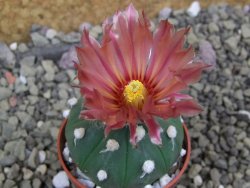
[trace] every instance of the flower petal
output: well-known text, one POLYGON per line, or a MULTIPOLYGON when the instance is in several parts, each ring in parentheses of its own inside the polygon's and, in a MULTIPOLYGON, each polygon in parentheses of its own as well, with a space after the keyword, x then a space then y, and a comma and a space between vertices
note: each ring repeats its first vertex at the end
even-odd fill
POLYGON ((153 119, 149 119, 145 120, 146 125, 147 125, 149 135, 152 143, 157 145, 161 145, 162 144, 161 135, 160 137, 161 129, 161 128, 159 124, 152 118, 153 119))
POLYGON ((192 100, 185 100, 177 102, 176 101, 175 108, 175 115, 192 116, 199 114, 202 110, 202 108, 196 101, 192 100))

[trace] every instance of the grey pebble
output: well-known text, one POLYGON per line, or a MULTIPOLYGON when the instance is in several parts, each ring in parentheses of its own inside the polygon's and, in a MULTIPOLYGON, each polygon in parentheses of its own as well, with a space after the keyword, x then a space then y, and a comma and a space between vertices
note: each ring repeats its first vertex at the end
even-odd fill
POLYGON ((3 87, 0 87, 0 101, 8 98, 12 95, 12 93, 11 89, 3 87))
POLYGON ((39 33, 38 32, 34 32, 32 33, 31 34, 31 38, 34 44, 34 45, 39 47, 48 45, 49 43, 48 39, 39 33))
POLYGON ((16 62, 16 59, 14 54, 8 47, 5 43, 0 42, 0 62, 3 63, 4 66, 8 68, 13 68, 16 62))

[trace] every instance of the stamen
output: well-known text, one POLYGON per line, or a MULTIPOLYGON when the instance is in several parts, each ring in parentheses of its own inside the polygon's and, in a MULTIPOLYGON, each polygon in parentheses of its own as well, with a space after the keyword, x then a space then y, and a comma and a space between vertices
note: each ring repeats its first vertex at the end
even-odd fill
POLYGON ((146 89, 142 83, 138 80, 132 80, 127 86, 126 84, 123 94, 127 103, 136 107, 139 109, 142 107, 144 100, 145 97, 147 92, 146 89))

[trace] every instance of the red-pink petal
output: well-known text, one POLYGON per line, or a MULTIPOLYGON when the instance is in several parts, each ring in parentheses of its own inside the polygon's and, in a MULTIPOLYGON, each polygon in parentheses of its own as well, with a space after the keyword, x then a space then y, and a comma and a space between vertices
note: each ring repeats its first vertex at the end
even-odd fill
POLYGON ((196 101, 192 100, 185 100, 177 102, 176 101, 175 107, 175 111, 176 115, 191 116, 193 116, 199 114, 202 110, 202 108, 196 101))
POLYGON ((161 145, 162 143, 161 137, 160 132, 161 134, 161 128, 159 124, 152 118, 153 119, 149 119, 145 120, 145 122, 147 126, 148 132, 152 143, 156 144, 157 145, 161 145))

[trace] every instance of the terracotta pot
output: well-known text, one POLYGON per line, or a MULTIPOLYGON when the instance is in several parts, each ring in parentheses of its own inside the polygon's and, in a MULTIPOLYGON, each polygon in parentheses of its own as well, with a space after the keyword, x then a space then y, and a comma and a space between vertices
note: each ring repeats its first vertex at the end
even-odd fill
MULTIPOLYGON (((66 173, 72 183, 78 188, 87 188, 87 187, 80 183, 71 173, 65 163, 63 159, 63 155, 62 154, 64 147, 66 141, 64 132, 67 121, 67 119, 65 119, 62 123, 60 128, 57 140, 57 151, 59 160, 62 167, 66 173)), ((184 144, 186 151, 187 151, 185 156, 183 159, 183 165, 178 175, 166 186, 163 188, 173 188, 179 181, 182 175, 187 168, 188 165, 190 160, 191 148, 191 144, 188 130, 185 124, 183 124, 185 137, 184 144)))

